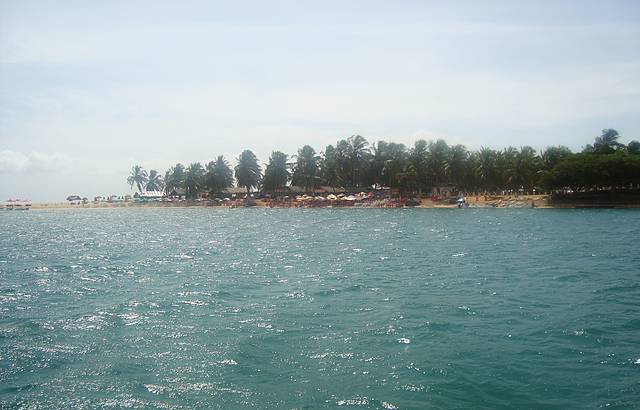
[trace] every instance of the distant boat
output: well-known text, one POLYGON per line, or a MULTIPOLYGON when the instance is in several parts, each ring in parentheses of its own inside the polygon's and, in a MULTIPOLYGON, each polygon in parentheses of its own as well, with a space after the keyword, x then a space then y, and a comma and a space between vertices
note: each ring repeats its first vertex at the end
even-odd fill
POLYGON ((32 205, 30 200, 18 199, 8 199, 5 203, 3 208, 6 210, 20 210, 25 211, 30 209, 32 205))

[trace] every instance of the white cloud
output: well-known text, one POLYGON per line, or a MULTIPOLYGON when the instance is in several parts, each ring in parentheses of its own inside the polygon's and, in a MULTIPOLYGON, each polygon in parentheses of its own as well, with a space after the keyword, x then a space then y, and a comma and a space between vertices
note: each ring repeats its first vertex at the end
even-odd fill
POLYGON ((26 153, 9 150, 0 150, 0 173, 9 173, 18 174, 68 170, 73 166, 73 159, 63 154, 55 153, 30 152, 26 153))

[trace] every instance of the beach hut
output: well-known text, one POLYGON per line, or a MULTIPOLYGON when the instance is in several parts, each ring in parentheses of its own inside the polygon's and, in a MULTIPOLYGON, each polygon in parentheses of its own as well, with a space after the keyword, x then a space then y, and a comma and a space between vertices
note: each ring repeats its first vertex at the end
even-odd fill
POLYGON ((78 195, 71 195, 66 198, 66 199, 70 204, 71 205, 78 205, 81 203, 82 199, 83 198, 78 195))
POLYGON ((169 198, 178 200, 182 200, 186 199, 186 190, 182 188, 177 188, 179 189, 173 189, 168 195, 169 198))
POLYGON ((141 193, 140 193, 138 197, 142 200, 151 201, 151 200, 156 201, 160 200, 164 197, 164 193, 161 191, 146 191, 141 193))

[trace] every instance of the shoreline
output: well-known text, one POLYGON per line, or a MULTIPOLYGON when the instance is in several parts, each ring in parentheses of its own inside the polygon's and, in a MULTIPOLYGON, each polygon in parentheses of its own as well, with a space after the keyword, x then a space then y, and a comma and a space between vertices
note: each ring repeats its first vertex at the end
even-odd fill
MULTIPOLYGON (((469 197, 468 206, 464 209, 503 208, 509 209, 518 208, 563 209, 587 209, 591 208, 626 209, 640 208, 640 204, 626 203, 587 203, 582 201, 555 203, 551 203, 547 195, 534 195, 521 197, 492 197, 488 201, 483 198, 469 197)), ((118 209, 171 208, 198 208, 231 209, 235 207, 223 205, 213 205, 209 202, 203 201, 182 201, 178 202, 155 202, 139 203, 135 202, 115 203, 91 203, 74 205, 67 203, 32 203, 31 210, 68 210, 91 209, 118 209)), ((423 199, 419 205, 399 208, 439 209, 458 209, 457 205, 444 202, 435 202, 429 199, 423 199)), ((274 209, 308 208, 347 209, 391 209, 389 208, 353 205, 355 206, 289 206, 273 206, 274 209)), ((253 208, 271 208, 268 202, 263 200, 256 200, 253 208)), ((237 206, 238 209, 244 206, 237 206)))

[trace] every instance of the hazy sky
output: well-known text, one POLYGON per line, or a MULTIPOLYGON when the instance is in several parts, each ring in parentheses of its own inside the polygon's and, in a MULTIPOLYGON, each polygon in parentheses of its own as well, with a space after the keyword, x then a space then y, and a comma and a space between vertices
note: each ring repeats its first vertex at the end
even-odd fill
POLYGON ((125 179, 134 163, 163 172, 173 163, 207 162, 222 153, 232 162, 243 149, 252 149, 264 163, 273 149, 292 154, 306 142, 318 151, 344 137, 359 133, 372 142, 383 139, 412 145, 416 138, 440 138, 472 148, 530 145, 537 149, 562 144, 578 151, 604 128, 617 128, 624 142, 640 138, 640 1, 326 1, 54 1, 0 0, 0 200, 22 196, 37 201, 62 201, 69 193, 87 196, 130 193, 125 179))

